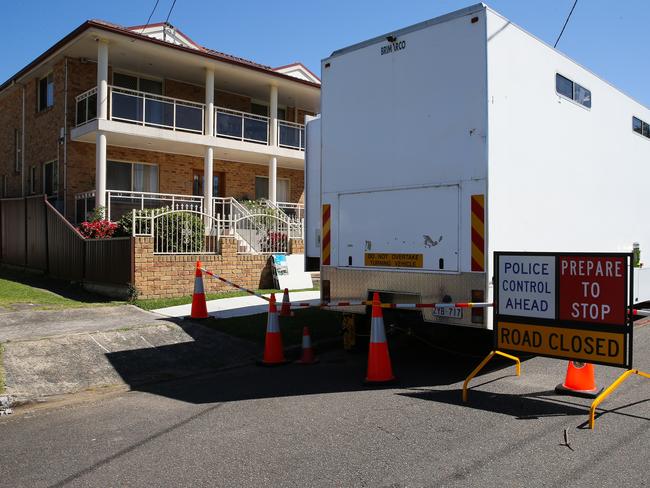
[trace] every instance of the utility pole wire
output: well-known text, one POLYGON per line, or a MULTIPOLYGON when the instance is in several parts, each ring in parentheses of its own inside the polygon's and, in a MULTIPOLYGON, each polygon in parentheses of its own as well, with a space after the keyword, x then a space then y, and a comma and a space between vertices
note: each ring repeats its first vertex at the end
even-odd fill
POLYGON ((554 49, 557 46, 569 21, 570 18, 576 6, 578 0, 575 0, 575 1, 569 13, 561 31, 554 45, 554 49))
POLYGON ((173 9, 176 3, 176 0, 174 0, 171 6, 166 19, 165 22, 166 23, 167 23, 169 19, 173 9))
POLYGON ((148 27, 150 21, 158 5, 159 1, 160 0, 156 0, 155 4, 153 8, 145 25, 144 26, 141 30, 140 34, 142 34, 144 30, 148 27))

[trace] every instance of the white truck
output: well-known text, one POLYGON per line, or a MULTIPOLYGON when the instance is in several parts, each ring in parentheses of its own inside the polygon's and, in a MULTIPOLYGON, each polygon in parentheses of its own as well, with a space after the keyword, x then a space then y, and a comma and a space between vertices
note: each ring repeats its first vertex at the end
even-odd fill
MULTIPOLYGON (((490 301, 492 297, 492 251, 631 252, 636 244, 650 262, 650 110, 482 3, 336 51, 322 62, 322 116, 307 123, 306 188, 306 253, 310 262, 320 261, 322 298, 326 301, 367 300, 373 290, 382 292, 382 299, 397 303, 490 301)), ((491 315, 459 309, 423 309, 423 320, 491 329, 491 315)), ((650 265, 635 268, 635 302, 650 300, 650 265)), ((364 307, 345 310, 364 313, 364 307)))

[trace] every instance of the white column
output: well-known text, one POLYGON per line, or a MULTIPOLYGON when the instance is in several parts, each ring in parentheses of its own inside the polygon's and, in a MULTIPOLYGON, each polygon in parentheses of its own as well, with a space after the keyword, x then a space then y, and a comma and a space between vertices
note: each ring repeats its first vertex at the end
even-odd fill
POLYGON ((277 199, 277 157, 272 157, 269 162, 269 199, 272 203, 276 203, 277 199))
MULTIPOLYGON (((213 215, 212 199, 213 193, 213 147, 206 147, 204 155, 204 180, 203 184, 204 194, 204 213, 209 216, 213 215)), ((211 225, 210 219, 206 216, 206 227, 211 225)))
POLYGON ((269 111, 270 125, 270 133, 269 131, 270 138, 269 145, 274 146, 278 146, 277 131, 277 123, 278 101, 278 90, 277 86, 272 85, 270 88, 269 111))
POLYGON ((206 68, 205 87, 205 103, 206 107, 205 122, 204 134, 212 136, 214 135, 214 71, 206 68))
POLYGON ((97 71, 97 88, 98 92, 97 97, 97 119, 107 119, 108 115, 108 41, 101 39, 98 40, 97 71))
MULTIPOLYGON (((278 146, 277 127, 278 91, 277 86, 272 85, 270 88, 269 111, 270 133, 270 140, 269 142, 271 146, 278 146)), ((269 199, 272 203, 276 203, 277 199, 277 157, 272 157, 269 162, 269 199)))
MULTIPOLYGON (((98 42, 97 67, 97 115, 98 119, 107 119, 108 115, 108 45, 107 41, 100 39, 98 42)), ((106 207, 106 150, 107 142, 105 133, 98 131, 96 135, 96 170, 95 207, 106 207)))
POLYGON ((95 207, 106 207, 106 144, 107 146, 106 138, 106 134, 100 131, 98 131, 96 135, 96 186, 95 190, 96 194, 95 199, 95 207))

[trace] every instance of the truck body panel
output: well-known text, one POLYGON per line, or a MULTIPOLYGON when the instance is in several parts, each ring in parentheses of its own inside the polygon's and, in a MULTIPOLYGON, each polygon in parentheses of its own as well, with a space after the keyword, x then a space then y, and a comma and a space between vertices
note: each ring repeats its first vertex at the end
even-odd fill
MULTIPOLYGON (((320 161, 320 209, 307 211, 307 219, 322 225, 323 205, 327 208, 329 234, 321 245, 321 253, 327 246, 327 262, 321 262, 321 276, 331 301, 366 299, 371 291, 383 291, 395 301, 434 302, 491 300, 492 259, 493 251, 575 251, 630 252, 635 241, 643 251, 650 248, 650 226, 643 223, 650 210, 643 188, 650 180, 650 138, 632 131, 632 116, 650 122, 650 111, 571 60, 486 7, 480 4, 340 50, 322 61, 321 141, 308 140, 307 161, 320 161), (557 93, 555 84, 558 73, 591 90, 589 108, 557 93), (413 261, 404 261, 399 255, 420 256, 413 261), (309 157, 310 152, 320 150, 320 158, 309 157)), ((461 317, 446 317, 424 312, 424 320, 491 328, 491 313, 478 320, 468 312, 461 317)), ((650 286, 645 267, 637 270, 636 301, 650 300, 650 286)))

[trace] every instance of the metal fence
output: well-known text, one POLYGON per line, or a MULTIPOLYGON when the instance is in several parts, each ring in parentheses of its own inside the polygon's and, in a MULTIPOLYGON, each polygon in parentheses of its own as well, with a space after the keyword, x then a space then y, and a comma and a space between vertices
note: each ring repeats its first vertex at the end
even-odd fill
POLYGON ((67 280, 124 285, 133 281, 131 238, 95 239, 86 239, 41 195, 32 197, 0 200, 0 262, 42 271, 50 276, 67 280))
POLYGON ((230 221, 235 237, 242 241, 244 245, 239 247, 239 253, 270 254, 289 253, 289 240, 293 238, 301 238, 302 232, 302 222, 277 213, 261 212, 250 214, 235 218, 230 221))
POLYGON ((289 253, 289 240, 293 238, 302 238, 303 221, 291 218, 267 208, 265 212, 252 212, 248 211, 225 215, 218 213, 214 217, 198 211, 188 206, 184 208, 168 208, 149 210, 133 210, 133 237, 146 236, 153 238, 154 254, 215 254, 220 252, 219 239, 223 236, 232 236, 238 240, 238 253, 244 254, 289 253))
POLYGON ((133 210, 133 236, 148 236, 153 238, 154 254, 215 254, 219 252, 220 223, 217 219, 194 209, 189 205, 180 205, 181 208, 168 208, 149 210, 133 210))

